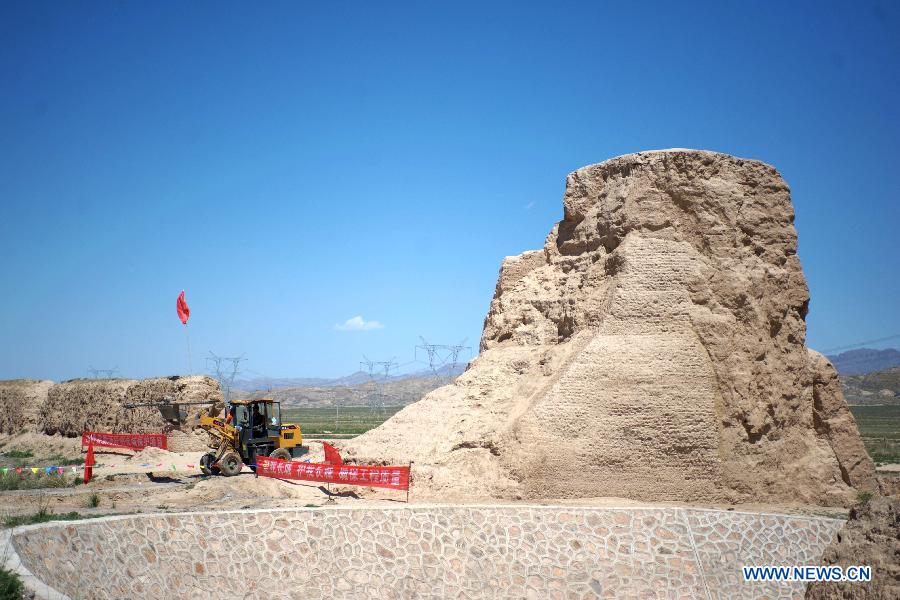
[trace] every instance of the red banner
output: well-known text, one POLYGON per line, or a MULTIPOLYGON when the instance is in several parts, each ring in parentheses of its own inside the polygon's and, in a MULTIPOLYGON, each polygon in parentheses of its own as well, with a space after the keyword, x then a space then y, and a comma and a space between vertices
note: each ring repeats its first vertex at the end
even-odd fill
POLYGON ((400 490, 408 490, 410 483, 410 468, 398 466, 374 466, 338 465, 296 462, 260 456, 256 457, 256 475, 282 479, 300 480, 372 487, 379 487, 400 490))
POLYGON ((120 434, 100 432, 89 432, 87 431, 82 433, 82 448, 93 445, 103 447, 124 448, 136 450, 140 450, 147 447, 154 447, 163 449, 167 449, 167 437, 163 434, 120 434))

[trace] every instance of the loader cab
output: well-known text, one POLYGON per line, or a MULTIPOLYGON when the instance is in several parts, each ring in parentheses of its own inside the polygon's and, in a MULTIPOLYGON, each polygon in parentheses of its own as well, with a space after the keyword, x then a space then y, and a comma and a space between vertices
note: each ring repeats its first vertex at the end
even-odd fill
POLYGON ((262 398, 258 400, 236 400, 231 404, 234 412, 234 424, 245 428, 249 427, 264 430, 278 438, 278 431, 281 425, 281 403, 275 401, 268 398, 262 398))
POLYGON ((234 401, 232 407, 234 413, 233 424, 240 429, 249 433, 248 439, 275 438, 280 437, 281 415, 280 403, 269 399, 234 401))

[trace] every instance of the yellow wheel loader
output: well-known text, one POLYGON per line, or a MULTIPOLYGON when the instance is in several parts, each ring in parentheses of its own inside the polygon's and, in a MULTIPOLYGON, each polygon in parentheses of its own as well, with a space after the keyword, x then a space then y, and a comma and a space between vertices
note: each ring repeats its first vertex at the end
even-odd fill
POLYGON ((245 463, 255 471, 256 456, 267 456, 288 460, 307 454, 308 448, 302 446, 302 434, 300 426, 295 424, 283 424, 281 418, 280 403, 269 398, 234 400, 224 417, 202 416, 199 426, 208 432, 211 451, 200 459, 200 470, 207 475, 220 473, 226 476, 238 475, 245 463))

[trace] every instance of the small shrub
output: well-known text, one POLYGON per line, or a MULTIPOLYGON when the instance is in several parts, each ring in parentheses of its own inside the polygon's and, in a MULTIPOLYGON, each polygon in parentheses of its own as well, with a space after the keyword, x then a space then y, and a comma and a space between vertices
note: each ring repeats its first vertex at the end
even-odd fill
POLYGON ((4 453, 4 456, 8 458, 15 458, 19 459, 24 458, 33 458, 33 453, 29 451, 11 450, 4 453))
MULTIPOLYGON (((75 520, 99 518, 111 515, 108 514, 93 514, 87 515, 74 511, 66 513, 55 513, 51 510, 45 507, 41 507, 37 512, 27 515, 8 516, 3 519, 2 523, 4 527, 10 528, 27 525, 57 521, 75 520)), ((0 593, 0 600, 4 598, 0 593)), ((119 513, 122 514, 133 514, 131 513, 119 513)))
POLYGON ((47 464, 50 464, 56 466, 64 466, 83 465, 85 461, 84 457, 74 458, 68 458, 61 456, 63 455, 55 454, 46 459, 47 464))
POLYGON ((29 515, 7 516, 3 523, 5 527, 9 528, 21 526, 61 520, 75 520, 87 517, 77 512, 73 511, 66 513, 54 513, 48 509, 41 508, 35 513, 29 515))
POLYGON ((88 497, 87 506, 89 508, 97 508, 100 504, 101 499, 99 493, 95 492, 88 497))
POLYGON ((0 598, 7 600, 21 600, 25 598, 25 588, 18 574, 4 568, 0 568, 0 598))
POLYGON ((857 496, 857 501, 860 505, 864 506, 873 498, 873 493, 869 491, 858 491, 857 496))
POLYGON ((48 474, 40 470, 36 475, 29 470, 20 474, 11 469, 5 474, 0 475, 0 490, 4 491, 24 489, 36 489, 70 487, 77 484, 78 477, 73 480, 62 474, 55 472, 48 474))
POLYGON ((32 524, 43 523, 55 520, 66 519, 72 519, 79 518, 78 513, 74 512, 56 515, 47 506, 41 506, 36 513, 28 515, 7 516, 4 520, 4 526, 9 528, 32 524))

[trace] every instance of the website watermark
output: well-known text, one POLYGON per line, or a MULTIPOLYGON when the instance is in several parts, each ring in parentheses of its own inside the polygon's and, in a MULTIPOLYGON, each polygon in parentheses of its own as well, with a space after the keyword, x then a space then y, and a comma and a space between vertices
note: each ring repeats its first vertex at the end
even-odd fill
POLYGON ((801 566, 795 565, 793 566, 743 566, 742 570, 744 581, 753 582, 771 581, 796 582, 816 582, 820 581, 843 582, 867 582, 872 580, 872 566, 801 566))

